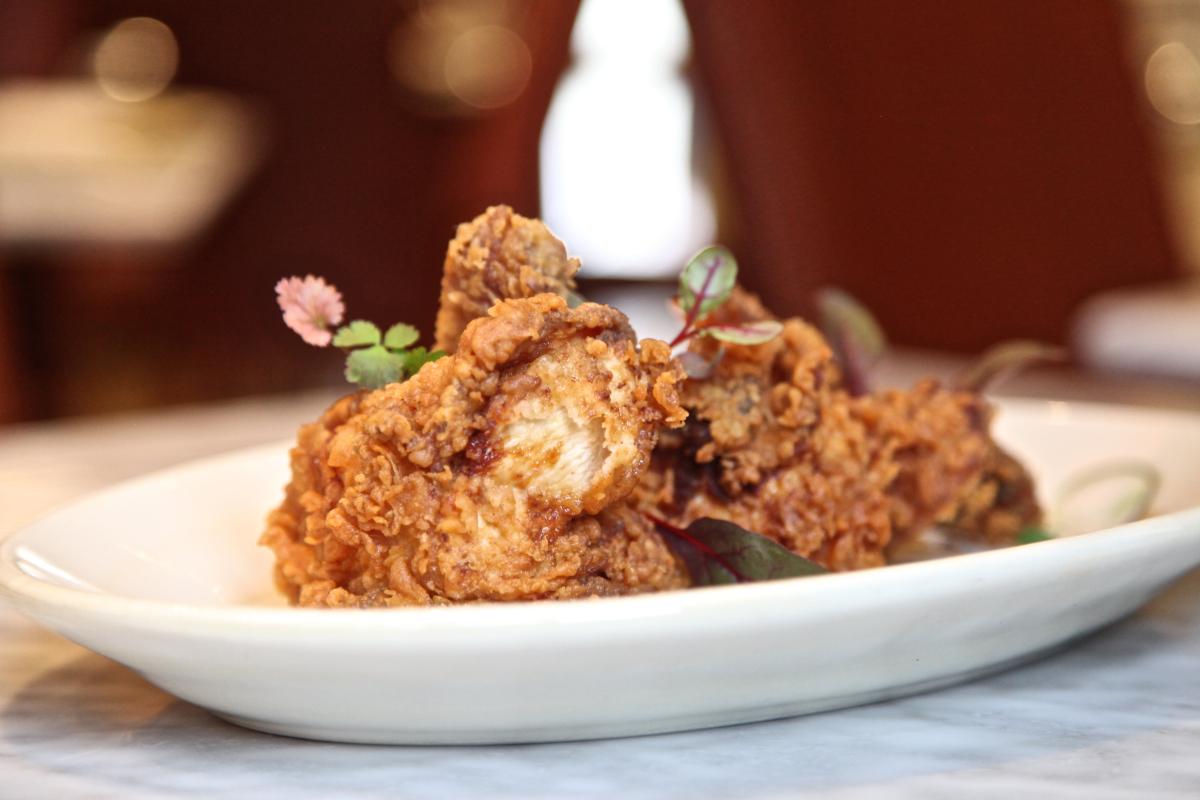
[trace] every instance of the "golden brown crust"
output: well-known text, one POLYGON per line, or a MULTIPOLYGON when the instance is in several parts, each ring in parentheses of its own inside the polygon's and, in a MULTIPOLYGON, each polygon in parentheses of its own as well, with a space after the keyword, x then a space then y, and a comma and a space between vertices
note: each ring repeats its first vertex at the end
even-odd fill
POLYGON ((951 532, 974 540, 987 546, 1007 546, 1016 543, 1018 534, 1026 527, 1040 524, 1042 515, 1032 477, 1021 463, 999 446, 992 446, 986 455, 980 480, 975 486, 958 497, 956 507, 942 522, 951 532))
POLYGON ((459 338, 469 322, 485 315, 496 302, 548 293, 565 296, 575 288, 574 274, 579 270, 579 259, 568 257, 565 247, 540 220, 526 218, 516 214, 508 206, 493 206, 470 222, 459 225, 455 238, 449 244, 445 259, 439 309, 435 333, 436 347, 446 352, 455 352, 459 338))
POLYGON ((341 399, 317 422, 302 428, 292 456, 293 477, 281 508, 272 514, 262 541, 277 552, 277 583, 300 605, 369 606, 572 597, 636 592, 681 585, 681 570, 657 534, 619 506, 646 466, 660 426, 682 418, 674 385, 683 377, 658 342, 639 348, 623 314, 605 306, 586 304, 570 310, 560 297, 543 295, 500 303, 465 329, 457 353, 428 364, 408 381, 341 399))
MULTIPOLYGON (((588 597, 685 587, 689 579, 644 512, 652 511, 681 526, 703 516, 733 520, 835 570, 880 566, 894 543, 904 543, 932 524, 946 525, 992 544, 1009 544, 1019 529, 1040 517, 1029 475, 989 437, 991 409, 981 397, 923 381, 910 390, 850 396, 829 345, 817 330, 800 319, 785 320, 780 337, 761 345, 741 346, 695 337, 689 348, 716 363, 710 378, 687 381, 665 342, 637 340, 621 312, 593 303, 567 308, 578 264, 543 224, 498 205, 460 228, 447 250, 436 345, 453 354, 429 364, 407 382, 346 396, 301 430, 291 456, 292 478, 281 506, 271 514, 262 541, 277 553, 276 581, 293 603, 310 606, 377 606, 588 597)), ((774 318, 757 298, 737 287, 709 321, 734 323, 774 318)))
MULTIPOLYGON (((680 397, 690 416, 682 432, 665 433, 656 452, 655 469, 643 479, 638 498, 680 526, 704 516, 727 519, 776 541, 835 570, 881 565, 890 532, 886 486, 895 476, 895 464, 875 456, 876 445, 838 385, 839 375, 832 353, 818 331, 799 319, 785 320, 782 335, 759 346, 727 346, 708 380, 686 380, 680 397)), ((760 318, 761 305, 749 295, 739 294, 723 312, 729 322, 760 318)), ((702 339, 691 348, 711 358, 716 355, 716 345, 702 339)))
POLYGON ((888 390, 852 400, 853 413, 865 427, 880 456, 895 464, 895 478, 886 488, 894 537, 906 536, 920 531, 935 523, 947 521, 955 512, 963 496, 972 492, 981 480, 988 455, 994 446, 989 435, 991 408, 983 398, 974 393, 948 390, 931 380, 923 380, 908 390, 888 390))
MULTIPOLYGON (((950 391, 929 380, 910 389, 853 397, 844 390, 834 356, 820 332, 799 319, 789 319, 778 338, 761 346, 722 345, 710 339, 694 340, 690 349, 718 362, 710 378, 686 381, 680 399, 691 415, 682 431, 663 433, 653 467, 639 486, 638 500, 680 526, 705 516, 727 519, 770 538, 837 571, 885 564, 889 543, 941 522, 982 531, 994 541, 1038 516, 1027 474, 989 438, 990 407, 979 395, 950 391), (996 491, 1002 477, 1008 493, 996 491)), ((771 318, 756 297, 737 290, 715 316, 728 323, 771 318)))

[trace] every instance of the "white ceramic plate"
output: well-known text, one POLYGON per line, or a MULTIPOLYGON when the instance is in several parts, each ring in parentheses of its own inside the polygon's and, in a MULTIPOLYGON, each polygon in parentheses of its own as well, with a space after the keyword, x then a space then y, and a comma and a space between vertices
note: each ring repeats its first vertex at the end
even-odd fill
POLYGON ((258 448, 161 472, 94 495, 12 536, 0 546, 0 591, 28 615, 85 646, 128 665, 162 688, 236 723, 271 732, 321 739, 389 743, 483 743, 578 739, 680 730, 794 715, 873 701, 956 682, 1030 658, 1130 613, 1200 559, 1200 416, 1060 403, 1004 403, 997 433, 1033 466, 1044 486, 1056 486, 1069 472, 1113 457, 1136 457, 1157 464, 1165 478, 1153 518, 1109 530, 1014 548, 863 572, 604 600, 371 611, 298 610, 282 607, 270 584, 271 556, 255 544, 266 511, 277 501, 286 478, 286 445, 258 448))

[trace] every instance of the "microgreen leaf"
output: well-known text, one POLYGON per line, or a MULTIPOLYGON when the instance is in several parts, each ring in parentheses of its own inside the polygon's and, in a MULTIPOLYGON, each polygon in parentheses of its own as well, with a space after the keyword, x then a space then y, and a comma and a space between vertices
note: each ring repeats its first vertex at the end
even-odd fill
POLYGON ((416 327, 403 323, 397 323, 389 328, 385 334, 383 340, 384 346, 391 350, 403 350, 416 342, 419 337, 419 333, 416 327))
POLYGON ((424 364, 434 361, 446 355, 444 351, 438 350, 429 353, 424 346, 420 346, 407 351, 402 354, 405 366, 405 371, 411 375, 419 371, 424 364))
POLYGON ((882 357, 887 347, 886 338, 878 322, 867 308, 847 292, 834 288, 826 288, 818 291, 816 301, 822 329, 842 369, 844 381, 849 392, 854 395, 864 394, 869 388, 868 371, 882 357))
POLYGON ((661 519, 650 517, 673 551, 683 560, 695 586, 726 584, 809 576, 828 572, 821 565, 797 555, 769 538, 746 530, 731 522, 709 518, 700 518, 683 530, 661 519))
POLYGON ((585 297, 576 291, 568 289, 565 294, 565 297, 568 307, 572 309, 581 305, 587 301, 585 297))
POLYGON ((1000 343, 988 349, 955 383, 958 388, 967 391, 982 392, 1022 369, 1033 364, 1060 361, 1066 359, 1066 352, 1063 348, 1035 341, 1023 340, 1015 340, 1000 343))
POLYGON ((783 324, 775 320, 761 320, 736 324, 706 325, 697 332, 701 335, 710 336, 719 340, 744 345, 753 345, 762 344, 773 339, 783 331, 783 324))
POLYGON ((360 320, 356 320, 338 329, 332 341, 333 345, 340 348, 350 348, 376 345, 380 343, 381 336, 379 328, 371 322, 360 320))
POLYGON ((1032 525, 1021 529, 1016 536, 1016 540, 1018 544, 1029 544, 1052 539, 1055 537, 1044 529, 1038 526, 1032 525))
POLYGON ((720 245, 711 245, 698 252, 686 265, 680 277, 679 299, 681 308, 694 319, 710 312, 728 299, 736 282, 737 264, 731 252, 720 245))
POLYGON ((346 379, 364 389, 375 389, 404 379, 406 370, 406 361, 403 355, 391 352, 380 344, 354 350, 347 357, 345 373, 346 379))

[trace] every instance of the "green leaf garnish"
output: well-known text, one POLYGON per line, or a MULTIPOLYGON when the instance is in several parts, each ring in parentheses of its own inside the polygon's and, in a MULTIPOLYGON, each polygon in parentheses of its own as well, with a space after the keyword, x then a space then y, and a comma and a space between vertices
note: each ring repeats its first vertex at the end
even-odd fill
POLYGON ((719 245, 710 245, 699 252, 687 263, 680 277, 679 298, 680 307, 689 314, 696 308, 695 317, 703 316, 722 304, 728 299, 736 282, 737 264, 731 252, 719 245))
POLYGON ((709 518, 697 519, 684 530, 652 516, 652 521, 663 534, 668 545, 683 561, 695 586, 715 585, 809 576, 826 573, 826 569, 817 563, 796 554, 769 538, 746 530, 731 522, 709 518))
POLYGON ((417 341, 419 337, 419 331, 413 326, 403 323, 397 323, 389 328, 383 337, 383 345, 391 350, 403 350, 417 341))
POLYGON ((733 325, 722 324, 705 326, 699 330, 699 334, 713 337, 719 340, 744 345, 755 345, 765 343, 771 340, 781 333, 783 329, 783 324, 775 320, 761 320, 733 325))
POLYGON ((277 301, 284 314, 286 324, 315 346, 333 345, 348 351, 344 373, 347 380, 363 389, 376 389, 388 384, 401 381, 418 371, 424 364, 442 357, 445 353, 441 351, 431 353, 424 347, 409 348, 419 339, 419 331, 413 326, 403 323, 393 324, 383 335, 376 324, 363 320, 354 320, 331 334, 328 326, 341 321, 344 310, 343 299, 335 288, 322 279, 310 275, 303 279, 296 277, 282 279, 276 286, 277 301))
POLYGON ((429 353, 425 347, 421 346, 407 351, 402 355, 405 361, 405 370, 409 375, 416 374, 424 364, 434 361, 446 355, 444 351, 438 350, 429 353))
POLYGON ((826 288, 818 291, 816 301, 821 328, 842 369, 843 379, 847 389, 852 395, 862 395, 869 390, 868 372, 886 351, 887 343, 881 326, 865 306, 845 291, 835 288, 826 288))
POLYGON ((379 328, 371 322, 360 320, 356 320, 337 330, 332 341, 333 346, 341 348, 350 348, 377 345, 381 342, 381 334, 379 328))
MULTIPOLYGON (((775 320, 750 321, 736 324, 705 323, 704 318, 729 299, 736 285, 737 265, 732 253, 722 246, 710 245, 692 257, 681 273, 678 293, 673 303, 685 314, 683 327, 670 343, 672 348, 699 334, 733 343, 749 345, 763 343, 777 336, 783 327, 775 320)), ((686 371, 693 377, 712 374, 711 363, 707 369, 696 363, 697 357, 686 371)))
POLYGON ((1021 529, 1016 538, 1017 544, 1029 544, 1041 541, 1051 540, 1055 537, 1047 531, 1039 526, 1032 525, 1021 529))
POLYGON ((404 355, 391 352, 380 344, 352 351, 347 358, 345 376, 347 380, 365 389, 376 389, 391 383, 403 380, 406 374, 406 361, 404 355))
POLYGON ((1067 354, 1063 348, 1040 342, 1028 340, 1012 340, 995 345, 984 352, 975 364, 959 377, 955 385, 963 391, 982 392, 1024 368, 1039 363, 1055 362, 1065 360, 1067 354))

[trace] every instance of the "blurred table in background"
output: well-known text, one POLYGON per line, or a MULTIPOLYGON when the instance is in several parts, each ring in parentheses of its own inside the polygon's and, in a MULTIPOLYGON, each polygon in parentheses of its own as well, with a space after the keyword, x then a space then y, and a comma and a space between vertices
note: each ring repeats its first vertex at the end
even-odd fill
POLYGON ((258 159, 261 124, 249 104, 224 92, 177 88, 139 102, 127 102, 105 93, 93 79, 24 80, 0 83, 0 421, 55 412, 52 389, 32 377, 72 348, 63 347, 64 331, 45 329, 56 319, 63 329, 109 327, 95 318, 72 321, 71 312, 83 305, 111 306, 110 315, 151 304, 163 288, 152 267, 175 266, 185 248, 213 221, 251 172, 258 159))
MULTIPOLYGON (((9 609, 0 607, 0 795, 27 798, 75 796, 130 799, 173 796, 346 797, 544 797, 939 797, 1194 798, 1200 775, 1195 753, 1200 743, 1200 573, 1193 574, 1133 618, 1036 664, 931 694, 821 715, 707 731, 612 741, 487 748, 388 748, 304 742, 237 729, 152 687, 130 671, 39 628, 9 609)), ((229 449, 291 438, 297 425, 316 416, 335 395, 332 391, 0 428, 0 536, 70 498, 138 474, 229 449)), ((1195 385, 1107 380, 1069 371, 1035 371, 1008 384, 1005 394, 1136 403, 1200 411, 1200 394, 1195 385)), ((900 352, 879 371, 882 382, 902 385, 923 374, 951 375, 965 363, 958 357, 900 352)))
POLYGON ((249 172, 255 160, 256 125, 247 103, 213 90, 173 90, 146 102, 124 103, 101 92, 91 80, 23 80, 0 85, 0 239, 7 248, 60 247, 77 243, 89 247, 174 246, 191 238, 210 222, 249 172))

